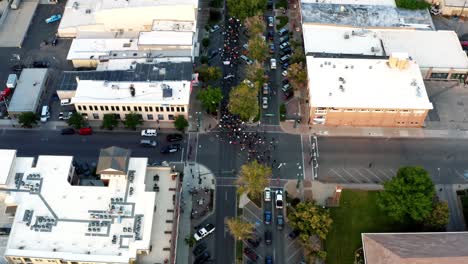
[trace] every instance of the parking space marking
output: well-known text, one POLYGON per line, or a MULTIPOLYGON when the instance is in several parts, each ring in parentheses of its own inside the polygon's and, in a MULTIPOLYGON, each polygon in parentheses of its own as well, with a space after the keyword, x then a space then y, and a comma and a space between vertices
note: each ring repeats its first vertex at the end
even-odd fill
POLYGON ((290 255, 287 259, 287 263, 294 263, 290 261, 291 259, 292 258, 297 255, 297 253, 301 251, 301 249, 303 248, 299 247, 294 251, 294 253, 290 255))
POLYGON ((392 174, 395 175, 397 174, 395 170, 393 169, 389 169, 392 174))
POLYGON ((384 176, 385 176, 385 178, 389 179, 390 181, 392 177, 387 175, 385 172, 380 169, 376 169, 384 176))
POLYGON ((461 178, 465 181, 468 181, 468 179, 466 179, 466 177, 462 174, 457 171, 459 170, 454 169, 455 173, 461 178))
POLYGON ((369 178, 360 172, 359 169, 355 168, 354 169, 355 171, 364 178, 365 178, 370 182, 372 182, 369 178))
POLYGON ((350 177, 356 180, 356 181, 360 183, 357 178, 356 178, 350 173, 345 169, 341 169, 350 176, 352 176, 350 177))
POLYGON ((365 170, 366 170, 371 174, 375 176, 375 177, 379 179, 379 182, 383 182, 383 180, 369 169, 366 168, 365 170))
POLYGON ((253 213, 255 212, 253 212, 246 207, 244 207, 244 211, 247 211, 248 212, 258 220, 260 221, 258 222, 263 222, 262 219, 258 218, 258 216, 253 213))
POLYGON ((333 169, 328 170, 330 171, 337 175, 345 182, 347 182, 347 180, 339 174, 333 169))

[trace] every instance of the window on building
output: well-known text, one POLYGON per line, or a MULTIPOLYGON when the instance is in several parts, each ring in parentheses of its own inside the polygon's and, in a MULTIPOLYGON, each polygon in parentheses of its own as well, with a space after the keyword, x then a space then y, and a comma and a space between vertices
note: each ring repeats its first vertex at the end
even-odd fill
POLYGON ((346 109, 345 112, 354 112, 356 110, 352 109, 346 109))
POLYGON ((171 107, 171 112, 174 112, 174 107, 171 107))
POLYGON ((115 106, 116 110, 116 111, 120 111, 120 110, 119 106, 115 106))
POLYGON ((106 105, 107 106, 103 106, 105 107, 105 111, 109 111, 109 107, 106 105))
POLYGON ((102 106, 100 106, 100 110, 103 111, 104 111, 104 107, 102 106))
POLYGON ((164 120, 164 115, 162 114, 158 114, 158 120, 164 120))
POLYGON ((180 107, 176 107, 176 112, 180 112, 180 107))
POLYGON ((170 115, 172 114, 168 115, 168 119, 171 120, 175 120, 175 119, 174 115, 170 115))
POLYGON ((153 112, 153 107, 151 106, 149 106, 149 111, 152 112, 153 112))
POLYGON ((138 106, 138 111, 141 112, 142 112, 142 107, 140 106, 138 106))
POLYGON ((94 111, 98 111, 98 108, 95 104, 94 107, 94 111))
POLYGON ((77 105, 77 108, 80 112, 82 109, 81 105, 77 105))
POLYGON ((166 107, 166 112, 170 112, 170 107, 166 107))
POLYGON ((448 73, 431 73, 430 78, 437 79, 447 79, 448 77, 448 73))
POLYGON ((115 107, 113 106, 111 106, 111 111, 115 111, 115 107))
POLYGON ((147 114, 147 119, 149 120, 153 120, 154 119, 153 114, 147 114))
POLYGON ((136 113, 138 110, 137 106, 134 106, 133 109, 136 113))
POLYGON ((181 107, 181 112, 185 112, 185 107, 181 107))
POLYGON ((93 119, 99 119, 99 114, 97 113, 93 113, 93 119))
POLYGON ((385 112, 390 113, 396 113, 396 110, 388 110, 385 112))
POLYGON ((149 107, 145 106, 144 107, 145 112, 148 112, 148 108, 149 107))
POLYGON ((115 118, 118 120, 122 119, 121 118, 120 114, 115 114, 115 118))
POLYGON ((83 110, 83 111, 87 111, 87 109, 86 105, 84 105, 82 106, 83 110))
POLYGON ((458 73, 452 73, 450 77, 450 79, 457 79, 461 81, 459 82, 464 82, 467 77, 467 75, 466 74, 458 73))

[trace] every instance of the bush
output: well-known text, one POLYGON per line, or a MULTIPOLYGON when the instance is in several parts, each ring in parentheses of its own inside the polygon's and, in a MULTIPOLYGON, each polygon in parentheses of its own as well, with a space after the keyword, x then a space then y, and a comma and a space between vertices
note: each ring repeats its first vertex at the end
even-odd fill
POLYGON ((223 4, 223 0, 213 0, 210 2, 210 6, 214 8, 222 8, 223 4))
POLYGON ((210 39, 209 38, 205 38, 202 40, 202 44, 205 48, 209 46, 210 42, 210 39))
POLYGON ((275 4, 275 8, 278 9, 282 8, 287 9, 287 0, 280 0, 275 4))
POLYGON ((276 27, 278 31, 280 29, 282 28, 287 24, 289 20, 287 16, 278 16, 277 18, 279 21, 279 25, 278 23, 276 27))
POLYGON ((430 7, 430 4, 427 2, 420 0, 396 0, 396 3, 397 7, 404 9, 416 10, 419 9, 426 9, 430 7))
POLYGON ((285 121, 286 119, 286 107, 284 103, 280 105, 280 121, 285 121))
POLYGON ((189 126, 189 124, 187 120, 186 120, 184 116, 180 115, 175 119, 174 125, 176 129, 182 132, 184 132, 185 128, 189 126))

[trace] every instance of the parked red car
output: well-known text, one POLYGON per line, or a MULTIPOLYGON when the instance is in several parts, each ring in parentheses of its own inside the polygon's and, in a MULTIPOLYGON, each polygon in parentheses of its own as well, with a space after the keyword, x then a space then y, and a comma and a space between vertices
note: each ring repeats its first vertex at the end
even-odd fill
POLYGON ((0 101, 2 101, 9 97, 10 96, 12 92, 12 89, 10 88, 5 88, 4 90, 0 92, 0 101))
POLYGON ((79 135, 91 135, 92 133, 92 128, 90 127, 83 127, 85 128, 80 128, 79 131, 79 135))

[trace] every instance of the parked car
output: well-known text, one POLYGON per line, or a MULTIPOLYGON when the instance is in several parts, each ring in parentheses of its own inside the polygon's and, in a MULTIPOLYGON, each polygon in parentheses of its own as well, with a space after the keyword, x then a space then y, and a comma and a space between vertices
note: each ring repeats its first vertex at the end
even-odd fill
POLYGON ((79 134, 82 135, 91 135, 92 133, 92 128, 90 127, 84 127, 79 129, 79 134))
POLYGON ((289 35, 285 35, 285 36, 279 38, 279 42, 282 43, 283 43, 289 40, 289 35))
POLYGON ((290 47, 290 46, 289 42, 285 42, 280 45, 280 49, 282 49, 282 50, 288 47, 290 47))
POLYGON ((294 95, 294 91, 291 89, 289 90, 288 90, 285 92, 283 92, 283 96, 284 100, 288 100, 289 99, 294 95))
POLYGON ((271 41, 275 40, 274 39, 274 31, 273 30, 269 30, 267 34, 268 39, 271 41))
POLYGON ((291 54, 292 50, 290 47, 287 47, 283 49, 280 51, 280 56, 282 56, 286 55, 291 54))
POLYGON ((255 237, 249 238, 248 237, 247 241, 253 248, 257 248, 260 245, 261 241, 261 237, 253 236, 255 237))
POLYGON ((61 130, 61 135, 71 135, 75 133, 75 130, 72 128, 65 128, 61 130))
POLYGON ((265 244, 267 245, 271 245, 272 243, 272 232, 268 230, 267 229, 264 233, 265 244))
POLYGON ((279 36, 282 36, 288 33, 289 33, 289 32, 287 28, 283 28, 278 31, 279 36))
POLYGON ((271 60, 270 58, 270 64, 271 70, 275 70, 277 66, 276 65, 276 59, 272 58, 271 60))
POLYGON ((283 85, 281 89, 282 89, 283 92, 286 92, 291 89, 291 85, 289 83, 284 85, 283 85))
POLYGON ((62 106, 72 105, 71 104, 71 100, 69 97, 68 99, 64 99, 60 100, 61 107, 62 106))
POLYGON ((251 88, 255 87, 254 86, 254 85, 250 80, 246 79, 242 82, 244 83, 250 87, 251 88))
POLYGON ((204 253, 197 257, 193 263, 196 264, 200 264, 204 263, 210 259, 210 255, 209 252, 204 252, 204 253))
POLYGON ((264 190, 264 198, 265 202, 270 202, 271 200, 271 189, 268 187, 267 186, 264 190))
POLYGON ((213 25, 210 29, 210 33, 213 33, 219 30, 220 28, 220 26, 216 24, 217 25, 213 25))
POLYGON ((287 70, 289 67, 289 62, 286 62, 282 64, 282 68, 283 70, 287 70))
POLYGON ((286 70, 284 70, 283 72, 282 70, 282 75, 283 77, 287 77, 287 73, 288 74, 286 70))
POLYGON ((239 57, 243 60, 249 65, 253 64, 253 61, 251 59, 244 55, 242 55, 239 57))
POLYGON ((276 208, 278 209, 282 209, 283 207, 283 191, 281 190, 277 190, 275 196, 276 204, 276 208))
POLYGON ((283 215, 279 214, 278 213, 276 221, 278 231, 279 230, 283 230, 284 226, 284 219, 283 215))
POLYGON ((48 68, 49 64, 47 61, 34 61, 33 63, 33 67, 36 68, 48 68))
POLYGON ((273 27, 274 25, 274 17, 270 16, 268 16, 268 25, 269 27, 273 27))
POLYGON ((73 113, 74 112, 60 112, 58 117, 60 121, 61 120, 66 120, 70 119, 70 118, 73 113))
POLYGON ((13 65, 10 69, 15 72, 21 72, 23 68, 27 67, 26 66, 22 64, 16 64, 18 65, 13 65))
POLYGON ((280 58, 280 62, 283 63, 288 62, 291 57, 291 55, 287 54, 285 55, 280 58))
POLYGON ((265 259, 265 264, 273 264, 273 257, 271 256, 266 256, 265 259))
POLYGON ((180 134, 168 134, 166 138, 168 142, 172 142, 181 141, 183 138, 184 137, 180 134))
POLYGON ((268 95, 269 93, 269 88, 268 83, 264 83, 263 86, 262 92, 264 95, 268 95))
POLYGON ((247 247, 245 249, 244 247, 243 253, 250 259, 254 261, 256 261, 258 259, 258 255, 251 249, 247 247))
POLYGON ((55 14, 57 15, 53 15, 46 19, 45 18, 45 22, 49 24, 60 20, 62 16, 60 15, 62 14, 55 14))
POLYGON ((10 88, 5 88, 4 90, 0 92, 0 101, 4 101, 5 100, 12 94, 12 89, 10 88))
POLYGON ((207 248, 206 243, 200 243, 192 250, 194 251, 192 251, 195 256, 197 256, 204 252, 207 248))
POLYGON ((194 235, 195 240, 198 241, 199 241, 209 235, 215 231, 215 226, 212 224, 207 224, 206 226, 199 229, 194 235))
POLYGON ((161 148, 161 153, 166 154, 171 153, 175 153, 179 151, 180 149, 180 144, 173 144, 165 146, 162 150, 161 148))
POLYGON ((144 140, 140 140, 140 145, 144 147, 155 147, 157 146, 157 142, 155 140, 151 140, 143 139, 144 140))
POLYGON ((262 97, 262 107, 263 109, 267 109, 268 107, 268 98, 266 97, 262 97))
POLYGON ((272 212, 268 210, 267 209, 264 213, 264 222, 267 226, 268 225, 271 223, 272 217, 272 212))
POLYGON ((274 54, 275 52, 275 47, 274 43, 270 43, 272 44, 269 44, 269 52, 270 54, 274 54))
POLYGON ((300 233, 299 230, 295 230, 291 231, 288 235, 288 236, 290 239, 294 239, 299 236, 300 233))
POLYGON ((141 136, 148 137, 153 137, 157 136, 157 132, 156 129, 146 129, 141 131, 141 136))

